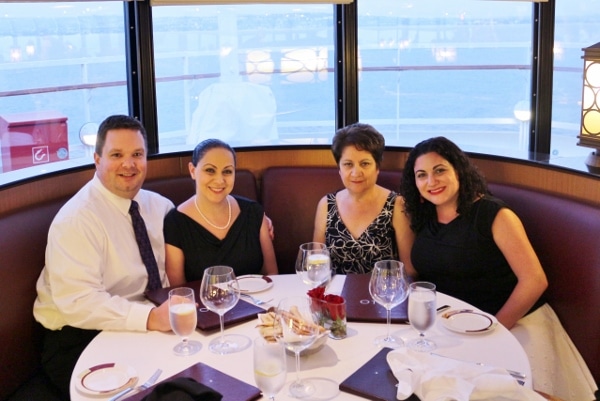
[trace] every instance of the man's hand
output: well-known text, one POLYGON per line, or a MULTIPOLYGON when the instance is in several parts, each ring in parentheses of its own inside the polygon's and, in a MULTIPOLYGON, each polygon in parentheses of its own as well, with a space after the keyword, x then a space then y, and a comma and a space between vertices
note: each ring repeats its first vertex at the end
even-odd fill
POLYGON ((148 317, 147 326, 148 330, 167 332, 165 331, 171 331, 169 316, 169 304, 168 300, 159 306, 152 309, 148 317))

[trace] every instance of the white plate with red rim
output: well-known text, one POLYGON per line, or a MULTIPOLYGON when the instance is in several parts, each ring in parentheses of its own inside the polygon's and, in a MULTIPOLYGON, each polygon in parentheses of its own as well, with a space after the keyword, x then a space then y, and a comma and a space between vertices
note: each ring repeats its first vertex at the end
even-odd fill
POLYGON ((249 294, 264 291, 272 287, 273 283, 272 279, 270 277, 263 275, 245 275, 237 277, 237 279, 241 293, 249 294))
POLYGON ((451 310, 442 314, 441 316, 443 325, 448 329, 455 332, 465 334, 480 334, 489 332, 495 329, 498 323, 497 319, 494 316, 487 313, 468 309, 461 309, 457 310, 451 310))
POLYGON ((126 388, 135 386, 138 380, 137 372, 131 367, 126 365, 115 363, 106 363, 91 367, 80 373, 76 382, 76 386, 79 391, 88 395, 99 395, 106 396, 118 393, 126 388))

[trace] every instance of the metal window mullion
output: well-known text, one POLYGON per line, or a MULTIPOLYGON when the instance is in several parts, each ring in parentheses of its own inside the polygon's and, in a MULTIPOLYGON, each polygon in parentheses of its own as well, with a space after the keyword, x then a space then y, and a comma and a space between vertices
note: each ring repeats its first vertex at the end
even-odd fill
POLYGON ((127 71, 129 110, 130 115, 139 119, 145 127, 148 137, 148 154, 155 154, 159 152, 158 140, 157 110, 154 60, 152 18, 150 3, 141 1, 133 1, 124 3, 125 11, 125 25, 128 31, 126 35, 127 71))
POLYGON ((532 47, 533 51, 531 100, 532 116, 530 130, 529 149, 534 160, 547 160, 550 154, 551 142, 552 105, 553 97, 553 75, 554 65, 553 61, 555 10, 555 0, 551 0, 545 3, 537 3, 533 5, 533 34, 532 47))
POLYGON ((358 46, 357 33, 358 29, 357 16, 357 0, 352 3, 347 5, 339 5, 335 6, 335 20, 336 28, 335 51, 335 70, 336 128, 340 128, 347 125, 358 121, 358 46))

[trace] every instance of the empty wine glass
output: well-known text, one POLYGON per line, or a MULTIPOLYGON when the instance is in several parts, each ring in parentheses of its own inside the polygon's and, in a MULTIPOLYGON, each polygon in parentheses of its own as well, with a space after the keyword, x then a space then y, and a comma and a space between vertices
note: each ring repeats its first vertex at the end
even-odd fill
POLYGON ((250 344, 250 339, 244 336, 231 334, 224 335, 224 314, 235 306, 240 298, 239 286, 232 267, 226 266, 214 266, 206 269, 203 274, 200 289, 200 294, 201 300, 205 307, 219 315, 220 321, 220 337, 212 340, 209 344, 209 349, 213 352, 220 354, 225 354, 237 352, 246 349, 250 344))
POLYGON ((390 332, 391 326, 391 309, 405 301, 408 295, 408 284, 405 276, 403 263, 395 260, 384 260, 376 262, 371 274, 369 285, 369 291, 374 301, 386 308, 387 314, 387 334, 376 337, 375 344, 381 347, 397 348, 403 345, 403 341, 401 338, 392 336, 390 332))
POLYGON ((169 290, 169 316, 171 328, 182 339, 173 349, 174 353, 179 356, 185 356, 194 354, 201 349, 201 342, 188 340, 188 338, 195 330, 197 323, 197 309, 193 289, 186 287, 182 287, 169 290))
POLYGON ((287 368, 285 349, 279 342, 269 342, 262 337, 258 337, 254 340, 253 353, 253 360, 254 376, 256 384, 263 394, 263 396, 268 397, 270 401, 275 401, 275 395, 283 388, 286 380, 287 368))
POLYGON ((331 278, 331 265, 329 252, 325 244, 316 242, 311 242, 300 245, 295 267, 297 274, 301 277, 303 282, 313 288, 327 284, 331 278))
POLYGON ((314 320, 310 305, 310 300, 306 297, 291 297, 281 300, 276 310, 276 323, 279 327, 276 331, 276 339, 286 348, 295 354, 296 376, 296 380, 290 384, 290 394, 296 398, 304 398, 309 396, 315 392, 315 385, 308 380, 301 380, 300 375, 300 352, 312 345, 316 339, 319 333, 319 327, 314 320))
POLYGON ((412 349, 423 352, 427 351, 431 351, 436 348, 436 344, 432 341, 425 338, 425 331, 432 327, 435 322, 436 316, 436 287, 433 283, 422 281, 410 283, 410 288, 408 306, 408 315, 409 321, 412 327, 419 332, 419 337, 408 342, 408 346, 412 349))

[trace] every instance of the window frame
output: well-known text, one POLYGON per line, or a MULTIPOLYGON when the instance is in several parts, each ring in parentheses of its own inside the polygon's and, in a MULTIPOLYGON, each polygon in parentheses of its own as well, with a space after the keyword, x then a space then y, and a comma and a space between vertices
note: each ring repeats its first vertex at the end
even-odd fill
MULTIPOLYGON (((555 7, 555 0, 544 2, 532 2, 532 85, 530 93, 531 115, 528 144, 529 160, 548 162, 550 158, 550 150, 552 107, 553 61, 555 7)), ((152 7, 149 1, 140 2, 125 2, 126 12, 126 26, 133 27, 128 42, 128 60, 137 61, 128 65, 128 88, 130 99, 130 113, 143 123, 148 132, 149 154, 160 154, 158 135, 153 46, 151 40, 144 42, 141 38, 152 38, 152 7)), ((358 67, 356 57, 358 50, 357 0, 350 4, 334 5, 334 18, 336 26, 335 100, 336 129, 358 121, 358 67)))
MULTIPOLYGON (((121 0, 124 8, 125 25, 128 31, 125 36, 126 48, 127 88, 129 113, 140 120, 146 128, 148 135, 148 155, 160 155, 158 124, 158 119, 153 37, 152 5, 150 1, 135 1, 121 0)), ((556 0, 541 1, 531 1, 532 13, 531 89, 530 94, 531 120, 528 132, 528 160, 551 164, 551 138, 553 79, 554 64, 553 58, 556 0)), ((358 31, 357 2, 366 0, 356 0, 349 4, 332 4, 335 24, 335 72, 334 76, 335 100, 335 129, 339 128, 357 121, 359 114, 357 44, 358 31)), ((581 163, 580 172, 591 174, 585 171, 585 165, 581 163)))

